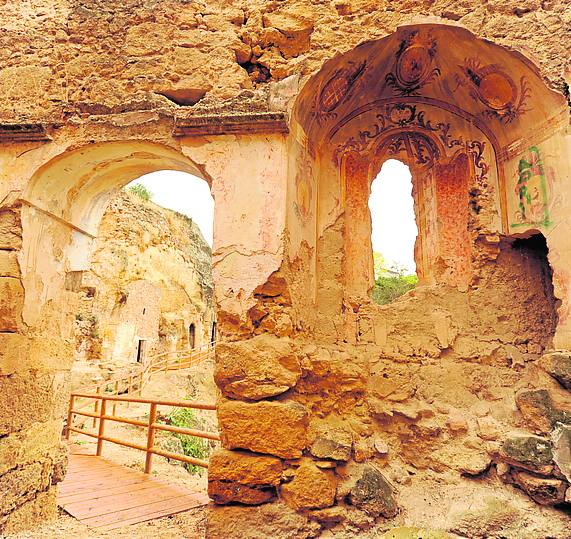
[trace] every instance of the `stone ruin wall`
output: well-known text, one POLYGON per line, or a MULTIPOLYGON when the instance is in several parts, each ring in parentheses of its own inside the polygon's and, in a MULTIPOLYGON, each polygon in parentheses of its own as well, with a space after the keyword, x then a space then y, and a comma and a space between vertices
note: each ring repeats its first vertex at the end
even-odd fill
MULTIPOLYGON (((209 3, 153 2, 59 2, 40 10, 32 3, 3 5, 2 55, 0 77, 3 150, 0 173, 0 265, 2 269, 0 305, 0 444, 1 526, 5 531, 27 526, 54 512, 54 488, 65 471, 65 454, 58 442, 73 354, 68 321, 54 314, 72 294, 43 292, 42 317, 30 318, 28 302, 35 300, 27 257, 21 256, 23 230, 32 223, 29 208, 18 196, 31 176, 60 154, 107 141, 148 140, 176 148, 209 180, 216 201, 214 263, 220 329, 225 341, 218 348, 215 378, 221 390, 218 413, 224 448, 211 458, 209 494, 219 505, 210 509, 210 537, 310 536, 335 525, 359 533, 377 521, 389 526, 407 523, 443 528, 467 537, 485 537, 499 525, 507 536, 564 537, 568 530, 563 511, 548 506, 563 504, 569 488, 569 356, 564 353, 541 355, 552 348, 556 327, 561 326, 566 281, 559 272, 552 278, 553 241, 548 254, 541 239, 522 241, 497 232, 475 237, 470 289, 439 284, 421 288, 394 304, 378 309, 366 301, 347 303, 341 267, 346 215, 320 229, 298 231, 291 216, 294 185, 280 170, 295 169, 305 150, 293 123, 288 137, 273 121, 290 108, 308 76, 319 70, 325 61, 367 40, 385 37, 399 25, 418 21, 460 25, 500 46, 522 50, 538 64, 545 84, 568 96, 565 80, 569 44, 552 36, 563 32, 571 17, 565 2, 403 2, 382 4, 358 0, 322 3, 292 2, 209 3), (244 128, 229 122, 234 134, 222 137, 214 119, 242 113, 244 128), (258 113, 272 135, 251 134, 258 113), (198 115, 215 126, 191 131, 198 115), (251 214, 256 209, 246 230, 241 215, 251 214), (242 192, 235 188, 235 177, 241 177, 242 192), (479 500, 470 510, 464 500, 479 500)), ((65 244, 67 236, 54 225, 50 230, 53 245, 65 244)), ((559 268, 566 262, 567 250, 558 248, 559 268)))
POLYGON ((82 275, 79 306, 76 315, 76 360, 72 374, 72 387, 79 387, 82 376, 84 385, 89 385, 89 376, 103 376, 116 373, 126 366, 131 367, 137 360, 138 339, 145 340, 145 357, 160 353, 190 350, 189 326, 195 324, 195 348, 209 342, 214 314, 214 293, 211 269, 211 250, 195 223, 181 215, 152 203, 146 203, 134 195, 120 193, 111 201, 102 218, 92 256, 90 270, 82 275))

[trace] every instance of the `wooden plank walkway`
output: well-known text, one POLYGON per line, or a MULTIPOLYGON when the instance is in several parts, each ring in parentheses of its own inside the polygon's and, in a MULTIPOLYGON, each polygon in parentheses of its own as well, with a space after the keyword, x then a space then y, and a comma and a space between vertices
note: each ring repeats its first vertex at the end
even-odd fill
POLYGON ((97 456, 71 453, 69 459, 69 465, 66 477, 59 485, 58 505, 71 515, 88 526, 103 529, 112 529, 178 513, 207 504, 209 500, 205 494, 196 493, 182 487, 168 484, 149 475, 114 463, 97 456))

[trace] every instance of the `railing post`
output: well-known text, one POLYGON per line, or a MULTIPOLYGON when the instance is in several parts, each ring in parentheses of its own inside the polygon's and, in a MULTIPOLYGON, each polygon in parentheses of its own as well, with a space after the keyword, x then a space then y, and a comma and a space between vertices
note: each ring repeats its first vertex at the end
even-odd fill
MULTIPOLYGON (((116 380, 115 383, 115 387, 114 391, 115 395, 119 395, 119 380, 116 380)), ((116 415, 116 411, 117 401, 113 401, 113 408, 112 412, 114 416, 116 415)))
MULTIPOLYGON (((131 396, 132 384, 132 375, 130 375, 129 378, 129 380, 127 392, 128 395, 131 396)), ((130 401, 128 401, 127 404, 127 408, 130 408, 130 401)))
POLYGON ((99 426, 97 442, 97 448, 96 455, 101 457, 102 451, 103 441, 105 422, 104 416, 106 415, 106 399, 102 398, 101 402, 99 420, 99 426))
MULTIPOLYGON (((97 414, 99 411, 99 399, 95 399, 94 413, 97 414)), ((97 424, 97 418, 95 417, 93 418, 92 427, 95 428, 97 424)), ((96 392, 98 395, 101 394, 101 386, 98 386, 96 392)))
POLYGON ((73 417, 73 410, 74 400, 75 398, 73 394, 70 397, 70 398, 67 421, 66 434, 65 436, 66 440, 70 440, 70 429, 73 417))
POLYGON ((153 425, 156 421, 157 413, 157 406, 155 402, 151 403, 149 417, 147 439, 147 450, 146 455, 145 468, 144 472, 147 474, 151 474, 152 465, 152 461, 153 453, 151 452, 154 445, 155 431, 153 425))

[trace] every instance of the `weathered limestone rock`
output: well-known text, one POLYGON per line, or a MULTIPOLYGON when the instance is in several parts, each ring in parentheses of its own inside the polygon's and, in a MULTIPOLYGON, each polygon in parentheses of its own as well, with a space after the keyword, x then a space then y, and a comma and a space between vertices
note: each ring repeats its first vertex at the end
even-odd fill
POLYGON ((501 449, 501 458, 512 465, 528 470, 547 475, 551 473, 553 469, 553 457, 550 440, 534 436, 515 436, 506 440, 501 449))
POLYGON ((550 479, 536 476, 530 473, 522 471, 514 471, 511 475, 513 482, 524 490, 533 500, 542 505, 557 505, 565 502, 565 493, 568 485, 565 481, 558 479, 550 479))
POLYGON ((544 389, 520 391, 516 396, 516 403, 526 422, 540 433, 547 433, 558 423, 571 424, 571 411, 562 410, 557 408, 548 390, 544 389))
POLYGON ((257 400, 278 395, 295 386, 301 375, 301 367, 293 342, 288 339, 280 339, 267 334, 263 334, 246 341, 219 344, 216 351, 217 359, 214 376, 217 384, 224 395, 231 398, 257 400))
POLYGON ((423 528, 407 527, 401 527, 390 530, 378 538, 381 539, 454 539, 451 535, 443 531, 435 530, 431 530, 423 528))
POLYGON ((17 432, 0 438, 0 476, 8 471, 24 464, 32 463, 54 453, 54 447, 58 447, 58 444, 61 437, 61 420, 57 419, 42 423, 34 423, 28 431, 17 432))
POLYGON ((35 526, 38 522, 45 523, 57 518, 57 508, 56 504, 57 492, 55 488, 51 488, 48 490, 40 493, 34 498, 22 505, 5 517, 0 516, 0 534, 11 534, 35 526))
POLYGON ((477 500, 476 507, 472 507, 457 512, 452 515, 452 522, 449 531, 454 532, 462 536, 471 537, 486 537, 496 535, 506 530, 510 530, 512 526, 521 519, 521 515, 513 505, 505 498, 497 498, 492 496, 488 496, 481 500, 477 500))
POLYGON ((271 454, 284 458, 299 458, 307 444, 308 413, 305 407, 295 402, 269 402, 247 403, 235 401, 223 401, 218 407, 218 418, 223 446, 229 449, 247 449, 254 452, 271 454))
POLYGON ((571 354, 562 352, 552 352, 543 356, 540 361, 540 365, 554 378, 564 387, 569 390, 571 390, 571 354))
POLYGON ((0 249, 7 250, 17 250, 21 248, 22 236, 22 229, 19 214, 15 211, 2 209, 0 212, 0 249))
POLYGON ((285 484, 281 488, 281 495, 284 501, 289 505, 297 509, 318 509, 332 506, 335 500, 336 488, 337 482, 332 472, 318 468, 310 459, 304 459, 295 473, 293 480, 285 484))
POLYGON ((478 417, 476 421, 477 421, 477 428, 479 437, 485 440, 492 441, 498 440, 502 434, 502 430, 500 425, 493 417, 489 416, 482 417, 478 417))
POLYGON ((244 539, 246 530, 248 539, 266 539, 270 538, 291 539, 303 539, 309 537, 314 537, 316 532, 320 527, 316 522, 308 522, 307 518, 284 503, 272 503, 255 507, 233 506, 215 506, 211 508, 208 516, 206 538, 211 539, 244 539))
POLYGON ((567 426, 561 426, 552 434, 553 444, 553 460, 561 472, 571 484, 571 427, 567 426))
POLYGON ((0 277, 11 277, 16 278, 20 276, 20 271, 16 252, 10 251, 4 251, 0 250, 0 277))
POLYGON ((343 461, 349 460, 351 456, 352 440, 352 434, 348 429, 340 426, 331 425, 327 422, 315 422, 310 425, 310 432, 309 436, 311 441, 310 450, 311 454, 315 457, 343 461))
POLYGON ((314 20, 310 11, 304 7, 291 6, 269 13, 263 14, 263 24, 266 27, 261 36, 263 44, 267 46, 273 43, 279 48, 286 58, 294 57, 308 50, 310 45, 310 36, 313 31, 314 25, 314 20))
POLYGON ((24 302, 24 289, 19 279, 7 277, 0 277, 0 331, 5 332, 13 332, 17 331, 24 302))
POLYGON ((210 497, 217 503, 222 504, 234 502, 255 505, 269 501, 276 496, 276 486, 280 484, 283 468, 282 462, 279 458, 257 455, 242 451, 230 451, 223 449, 218 449, 209 457, 208 492, 210 497))
POLYGON ((430 467, 442 471, 448 469, 455 470, 462 474, 471 475, 477 475, 482 473, 487 470, 492 461, 490 456, 480 440, 476 438, 466 437, 464 439, 448 443, 433 453, 433 459, 437 464, 430 467))
POLYGON ((374 517, 383 516, 387 518, 392 518, 399 512, 394 493, 394 488, 378 469, 374 465, 367 464, 360 467, 360 475, 349 493, 349 501, 355 506, 363 510, 370 515, 374 517))
POLYGON ((51 481, 51 473, 49 462, 36 462, 30 465, 15 469, 5 474, 0 477, 0 490, 3 494, 0 500, 0 518, 10 513, 15 509, 34 498, 37 493, 47 489, 51 481))
POLYGON ((0 436, 29 427, 38 422, 46 422, 52 419, 63 417, 67 402, 68 389, 67 382, 67 376, 60 374, 55 375, 43 374, 23 376, 19 374, 11 376, 0 376, 0 436))

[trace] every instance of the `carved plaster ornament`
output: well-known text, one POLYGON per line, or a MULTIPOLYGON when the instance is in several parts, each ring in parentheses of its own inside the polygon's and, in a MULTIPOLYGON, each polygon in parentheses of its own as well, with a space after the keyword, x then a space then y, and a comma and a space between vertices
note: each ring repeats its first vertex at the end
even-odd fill
POLYGON ((440 69, 434 66, 437 49, 436 41, 430 33, 424 34, 419 31, 412 31, 401 43, 399 49, 396 53, 396 62, 393 71, 387 74, 385 78, 385 84, 393 88, 397 94, 402 96, 417 95, 420 89, 431 82, 436 77, 440 75, 440 69))
POLYGON ((510 76, 505 73, 500 66, 493 64, 483 66, 477 58, 467 58, 462 66, 459 66, 462 71, 464 79, 456 74, 457 87, 469 84, 470 88, 470 95, 474 100, 479 101, 487 107, 481 114, 488 117, 494 117, 505 123, 509 123, 529 109, 525 108, 525 102, 530 96, 530 90, 526 78, 522 75, 518 88, 510 76))
POLYGON ((465 149, 472 158, 477 174, 478 181, 485 182, 490 166, 484 161, 484 153, 486 146, 486 142, 477 140, 465 140, 460 136, 454 137, 451 132, 451 124, 430 119, 425 111, 419 110, 416 105, 401 102, 388 104, 375 116, 376 120, 368 129, 360 129, 357 134, 352 136, 337 146, 333 153, 333 161, 338 167, 344 154, 351 152, 362 154, 370 151, 373 144, 391 131, 402 130, 391 138, 389 151, 399 151, 405 147, 410 158, 414 158, 417 164, 425 164, 436 158, 441 157, 436 146, 432 141, 433 136, 437 138, 446 149, 455 150, 465 149))

